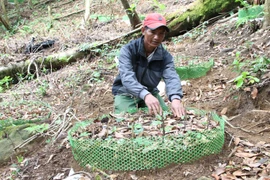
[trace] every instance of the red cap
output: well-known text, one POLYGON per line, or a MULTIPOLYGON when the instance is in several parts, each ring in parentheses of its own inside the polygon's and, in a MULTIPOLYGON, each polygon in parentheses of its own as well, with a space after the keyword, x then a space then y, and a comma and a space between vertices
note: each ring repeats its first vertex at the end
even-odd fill
POLYGON ((169 29, 166 24, 166 20, 161 14, 155 13, 151 13, 153 14, 148 14, 144 20, 143 24, 144 28, 146 26, 152 30, 156 30, 155 29, 160 27, 162 26, 166 27, 167 32, 169 32, 169 29))

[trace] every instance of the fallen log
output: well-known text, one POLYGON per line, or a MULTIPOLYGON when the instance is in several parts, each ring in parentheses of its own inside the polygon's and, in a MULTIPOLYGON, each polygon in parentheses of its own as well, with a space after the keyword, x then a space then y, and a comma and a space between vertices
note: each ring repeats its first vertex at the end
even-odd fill
POLYGON ((216 1, 210 0, 198 0, 190 4, 185 8, 182 8, 177 11, 174 12, 167 15, 166 17, 170 31, 168 34, 168 37, 171 37, 183 34, 188 31, 205 21, 209 20, 209 19, 218 15, 221 13, 224 13, 232 10, 241 4, 239 2, 235 2, 235 0, 220 0, 216 1))

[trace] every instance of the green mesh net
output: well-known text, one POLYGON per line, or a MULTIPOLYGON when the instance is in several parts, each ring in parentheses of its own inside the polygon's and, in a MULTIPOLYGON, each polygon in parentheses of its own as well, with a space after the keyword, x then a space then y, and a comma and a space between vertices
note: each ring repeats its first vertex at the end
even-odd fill
POLYGON ((207 72, 211 69, 214 64, 214 60, 212 59, 207 62, 199 64, 186 66, 180 67, 175 67, 176 71, 181 79, 182 80, 192 79, 201 77, 206 75, 207 72))
MULTIPOLYGON (((127 139, 81 139, 74 136, 79 129, 81 130, 85 128, 94 121, 86 121, 77 123, 68 131, 68 137, 75 160, 82 166, 90 165, 91 167, 95 167, 104 170, 143 170, 157 168, 161 168, 174 163, 184 163, 193 161, 205 156, 218 153, 220 152, 224 143, 224 121, 216 113, 211 112, 212 119, 218 123, 218 125, 215 129, 200 131, 189 131, 184 134, 174 136, 170 135, 155 137, 139 137, 127 139)), ((206 113, 203 111, 198 111, 198 113, 206 113)))

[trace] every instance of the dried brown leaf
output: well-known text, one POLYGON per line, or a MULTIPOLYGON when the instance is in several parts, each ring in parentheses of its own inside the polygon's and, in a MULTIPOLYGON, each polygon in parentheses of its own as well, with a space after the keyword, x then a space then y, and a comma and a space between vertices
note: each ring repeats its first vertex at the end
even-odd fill
POLYGON ((253 147, 255 145, 251 143, 250 142, 244 141, 242 141, 241 139, 241 144, 245 145, 246 146, 253 147))
POLYGON ((223 167, 218 167, 213 174, 217 175, 218 176, 224 173, 225 172, 227 171, 225 169, 227 168, 223 167))
POLYGON ((257 97, 258 93, 258 89, 255 87, 253 87, 251 94, 252 99, 255 99, 257 97))
POLYGON ((107 132, 108 132, 106 128, 103 128, 99 133, 97 136, 100 138, 104 137, 105 135, 106 137, 107 132))
POLYGON ((119 139, 125 138, 123 134, 121 133, 115 132, 115 136, 118 140, 119 139))
POLYGON ((236 146, 240 143, 241 139, 239 137, 235 137, 234 139, 234 143, 236 146))
POLYGON ((263 164, 256 162, 258 163, 248 164, 246 164, 250 167, 252 167, 252 168, 261 166, 263 164))
POLYGON ((215 180, 219 180, 220 179, 218 175, 214 173, 211 175, 211 176, 215 178, 215 180))
POLYGON ((255 157, 249 158, 244 158, 243 163, 244 164, 250 164, 255 163, 256 155, 255 157))
POLYGON ((248 174, 241 171, 243 170, 236 170, 238 171, 234 171, 233 174, 235 176, 244 176, 248 174))
POLYGON ((242 157, 244 158, 257 156, 259 154, 247 153, 235 153, 235 156, 242 157))
POLYGON ((246 92, 251 92, 251 88, 249 87, 245 87, 244 90, 246 92))
POLYGON ((222 174, 221 176, 221 180, 234 180, 237 178, 235 176, 229 173, 225 174, 222 174))
POLYGON ((226 106, 225 109, 224 107, 220 113, 220 115, 225 115, 227 112, 228 108, 226 106))

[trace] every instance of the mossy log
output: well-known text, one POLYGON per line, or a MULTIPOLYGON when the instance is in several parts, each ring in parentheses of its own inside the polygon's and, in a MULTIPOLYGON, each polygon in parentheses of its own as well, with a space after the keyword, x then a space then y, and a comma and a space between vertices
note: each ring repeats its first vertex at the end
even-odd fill
POLYGON ((91 49, 101 45, 96 43, 93 44, 85 44, 82 46, 68 50, 68 51, 55 54, 47 56, 48 57, 38 57, 35 59, 32 58, 25 61, 22 61, 18 63, 10 63, 6 66, 4 66, 0 67, 0 79, 4 78, 5 76, 9 76, 13 78, 16 78, 16 73, 20 73, 22 74, 27 73, 30 65, 30 69, 35 71, 36 69, 35 65, 37 65, 39 70, 41 66, 46 68, 50 68, 57 69, 76 61, 78 59, 82 58, 88 54, 90 53, 91 49))
POLYGON ((171 37, 183 34, 189 30, 197 26, 201 23, 210 19, 222 13, 224 13, 232 10, 236 8, 236 7, 240 5, 239 2, 235 2, 235 0, 214 0, 216 1, 210 0, 197 0, 189 5, 185 8, 182 8, 175 12, 171 13, 166 16, 170 30, 168 37, 171 37))
POLYGON ((16 73, 22 73, 22 74, 26 73, 30 65, 32 70, 34 67, 35 69, 34 64, 39 65, 37 66, 41 65, 44 67, 49 68, 51 67, 55 69, 55 68, 59 68, 74 61, 78 58, 82 57, 87 53, 84 51, 77 51, 76 49, 72 49, 66 52, 52 55, 45 57, 39 57, 35 59, 31 59, 17 63, 10 63, 6 66, 4 66, 0 67, 0 79, 4 78, 5 76, 9 76, 15 78, 16 73))

